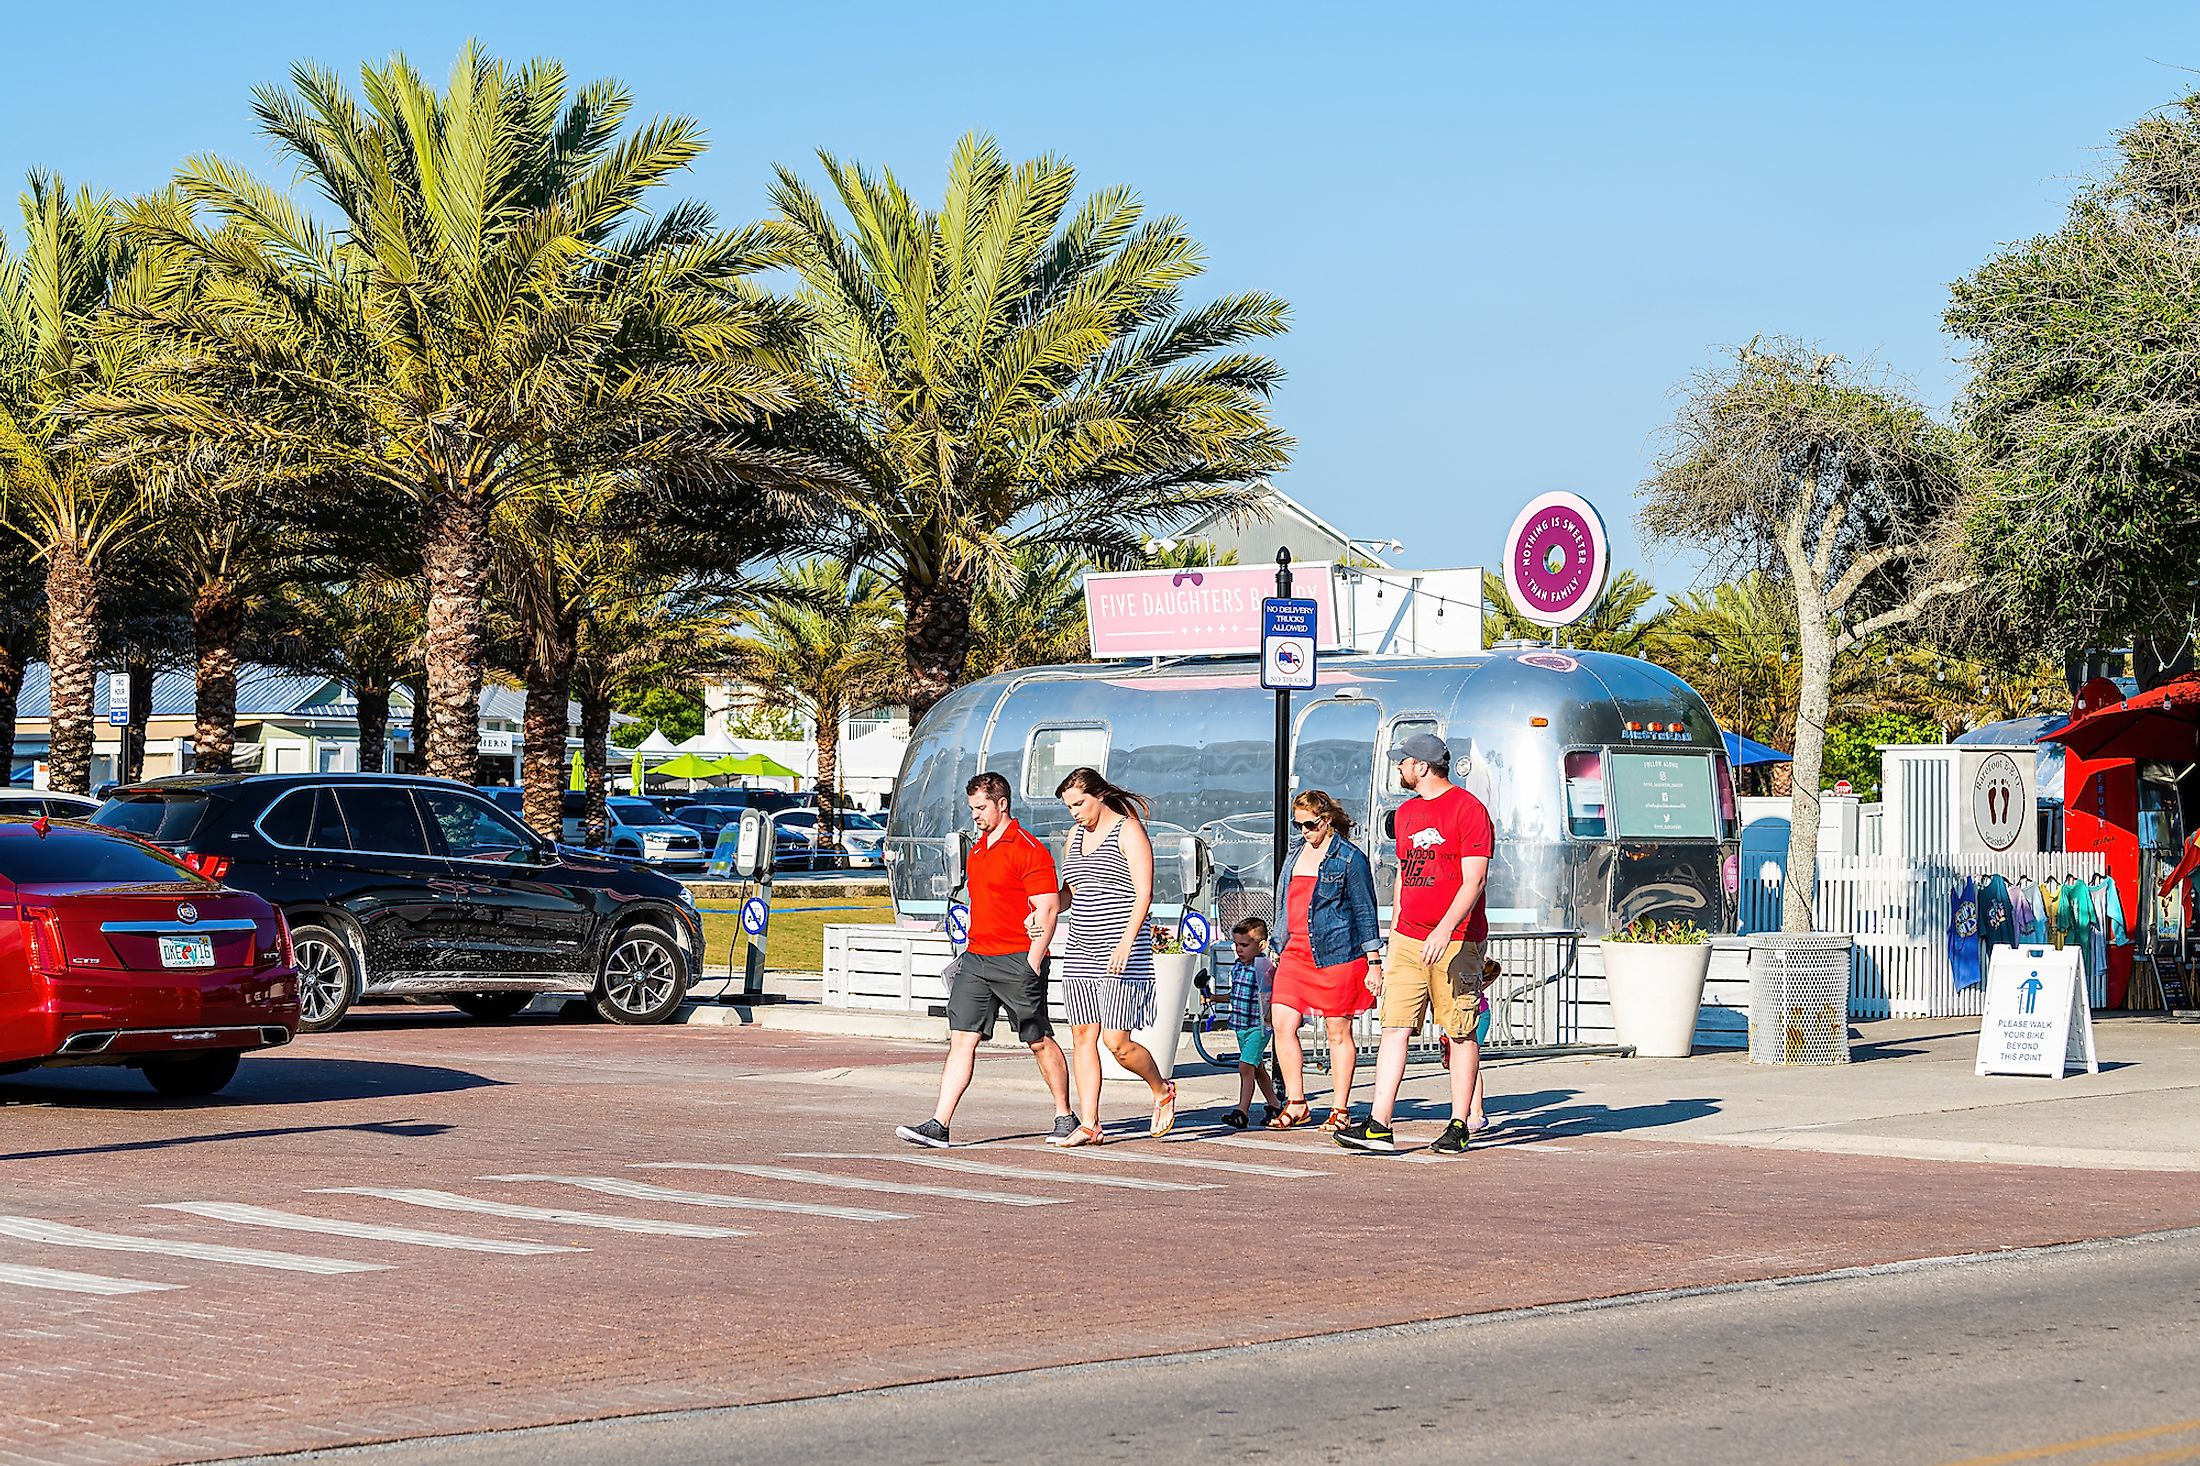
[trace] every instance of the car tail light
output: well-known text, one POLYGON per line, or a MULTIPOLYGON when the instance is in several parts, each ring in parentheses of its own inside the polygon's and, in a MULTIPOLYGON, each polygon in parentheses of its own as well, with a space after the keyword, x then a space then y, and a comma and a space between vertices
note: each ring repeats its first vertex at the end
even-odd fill
POLYGON ((24 908, 21 913, 29 962, 33 970, 46 975, 62 975, 67 970, 58 914, 50 908, 24 908))
POLYGON ((219 882, 225 878, 233 863, 229 857, 200 852, 186 852, 180 857, 184 865, 208 880, 219 882))
POLYGON ((285 916, 279 908, 275 914, 275 918, 278 936, 278 964, 287 968, 295 965, 292 935, 285 916))

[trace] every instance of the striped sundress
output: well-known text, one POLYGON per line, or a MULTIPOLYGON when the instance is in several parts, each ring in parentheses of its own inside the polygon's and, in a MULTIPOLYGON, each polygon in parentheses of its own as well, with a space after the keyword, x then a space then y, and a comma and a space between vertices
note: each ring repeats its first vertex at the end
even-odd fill
POLYGON ((1107 965, 1133 915, 1136 899, 1119 836, 1125 820, 1120 817, 1093 849, 1086 851, 1087 830, 1081 826, 1072 832, 1060 872, 1074 895, 1069 910, 1069 951, 1063 990, 1064 1015, 1070 1024, 1097 1023, 1105 1028, 1125 1030, 1151 1026, 1156 1012, 1151 932, 1140 922, 1126 970, 1119 976, 1110 973, 1107 965))

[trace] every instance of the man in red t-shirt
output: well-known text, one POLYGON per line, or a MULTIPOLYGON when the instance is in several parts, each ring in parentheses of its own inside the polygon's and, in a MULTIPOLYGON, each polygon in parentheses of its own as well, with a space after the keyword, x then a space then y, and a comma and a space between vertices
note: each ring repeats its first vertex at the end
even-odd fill
POLYGON ((1059 915, 1059 883, 1053 856, 1010 815, 1010 786, 1000 774, 985 771, 971 778, 965 790, 977 836, 965 864, 970 916, 967 949, 949 965, 949 1050, 934 1116, 918 1125, 897 1127, 896 1136, 917 1145, 940 1148, 950 1145, 949 1126, 954 1111, 972 1079, 978 1043, 991 1037, 998 1012, 1005 1008, 1032 1052, 1055 1103, 1055 1123, 1047 1143, 1058 1144, 1075 1132, 1078 1122, 1069 1104, 1067 1064, 1050 1025, 1046 992, 1046 958, 1059 915))
POLYGON ((1393 895, 1394 929, 1383 969, 1380 1048, 1371 1117, 1344 1127, 1335 1138, 1346 1149, 1387 1153, 1396 1150, 1391 1121, 1406 1065, 1410 1040, 1430 1011, 1451 1043, 1450 1081, 1453 1118, 1431 1148, 1437 1154, 1462 1154, 1469 1148, 1471 1104, 1479 1073, 1478 1019, 1488 929, 1484 897, 1494 834, 1486 807, 1473 794, 1449 782, 1450 749, 1437 735, 1422 732, 1405 738, 1389 751, 1404 786, 1416 794, 1395 812, 1399 872, 1393 895))

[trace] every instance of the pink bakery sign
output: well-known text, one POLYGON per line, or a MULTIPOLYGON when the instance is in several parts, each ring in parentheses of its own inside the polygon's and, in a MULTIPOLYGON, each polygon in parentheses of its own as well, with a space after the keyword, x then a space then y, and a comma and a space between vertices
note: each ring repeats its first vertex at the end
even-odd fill
MULTIPOLYGON (((1255 655, 1261 647, 1261 602, 1276 593, 1273 566, 1249 565, 1094 573, 1085 576, 1084 587, 1093 657, 1102 660, 1196 655, 1255 655)), ((1293 566, 1293 595, 1316 600, 1319 641, 1324 649, 1340 645, 1333 579, 1328 561, 1293 566)))

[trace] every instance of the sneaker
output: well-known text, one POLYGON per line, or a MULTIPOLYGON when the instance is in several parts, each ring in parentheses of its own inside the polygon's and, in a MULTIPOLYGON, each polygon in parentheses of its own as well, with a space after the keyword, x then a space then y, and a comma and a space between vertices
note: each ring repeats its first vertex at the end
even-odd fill
POLYGON ((1433 1153, 1441 1155, 1459 1155, 1467 1153, 1470 1147, 1471 1131, 1466 1122, 1454 1119, 1447 1126, 1430 1148, 1433 1153))
POLYGON ((1078 1128, 1079 1120, 1075 1114, 1062 1114, 1055 1117, 1052 1130, 1045 1143, 1054 1146, 1059 1146, 1067 1142, 1078 1128))
POLYGON ((934 1119, 927 1119, 918 1126, 898 1126, 895 1133, 898 1138, 915 1145, 932 1148, 948 1148, 951 1144, 948 1128, 934 1119))
POLYGON ((1392 1128, 1370 1118, 1352 1122, 1335 1133, 1336 1143, 1349 1150, 1378 1153, 1391 1153, 1396 1149, 1392 1128))

